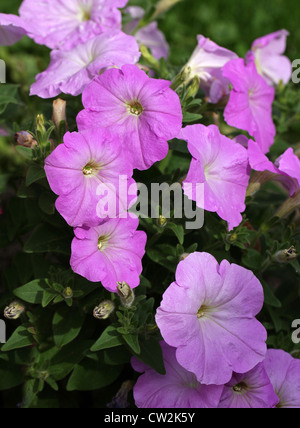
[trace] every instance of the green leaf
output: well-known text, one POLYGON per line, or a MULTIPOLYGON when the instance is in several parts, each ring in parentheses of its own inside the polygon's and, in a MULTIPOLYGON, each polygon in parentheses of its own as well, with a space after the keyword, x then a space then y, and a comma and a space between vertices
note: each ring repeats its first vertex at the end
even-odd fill
POLYGON ((264 303, 269 305, 273 307, 279 308, 282 307, 282 303, 280 301, 275 295, 270 287, 265 281, 261 281, 264 291, 264 303))
POLYGON ((27 380, 24 386, 23 393, 23 397, 22 408, 30 408, 34 406, 37 402, 38 398, 38 394, 43 390, 44 386, 44 382, 43 380, 35 379, 31 379, 27 380))
POLYGON ((121 338, 118 334, 115 327, 111 326, 108 326, 101 335, 100 337, 91 348, 91 352, 96 352, 101 350, 115 347, 119 346, 123 344, 123 342, 121 338))
POLYGON ((53 215, 55 212, 55 202, 56 198, 54 194, 52 193, 46 192, 48 193, 42 193, 39 199, 39 206, 42 211, 48 215, 53 215))
POLYGON ((175 223, 168 222, 166 226, 166 228, 172 230, 173 232, 176 236, 177 237, 180 244, 183 245, 184 241, 184 230, 183 226, 174 224, 175 223))
POLYGON ((15 387, 19 385, 23 382, 23 376, 22 367, 20 366, 15 366, 8 362, 1 360, 0 361, 0 391, 7 390, 15 387))
POLYGON ((53 320, 53 325, 54 341, 57 347, 61 348, 66 345, 73 341, 78 335, 83 325, 84 320, 85 316, 78 309, 74 310, 68 307, 64 306, 59 308, 55 314, 53 320))
POLYGON ((139 343, 139 339, 137 334, 123 334, 123 337, 126 342, 135 354, 139 355, 141 351, 140 345, 139 343))
POLYGON ((38 279, 28 283, 23 286, 18 288, 13 291, 15 295, 16 296, 24 301, 28 303, 35 304, 41 304, 43 300, 43 297, 45 290, 49 287, 44 279, 38 279))
POLYGON ((107 349, 103 351, 104 363, 110 365, 120 365, 129 363, 132 356, 132 355, 124 346, 122 347, 118 346, 120 347, 109 349, 107 349))
POLYGON ((59 229, 53 227, 46 224, 40 224, 35 230, 24 246, 24 251, 27 253, 45 253, 52 252, 64 254, 69 255, 71 246, 71 240, 67 230, 63 231, 59 229))
POLYGON ((257 251, 253 249, 249 249, 247 252, 247 253, 243 258, 243 265, 244 265, 249 268, 255 270, 259 270, 262 264, 262 258, 261 254, 257 251))
POLYGON ((57 295, 57 294, 54 290, 50 289, 46 289, 48 290, 45 290, 43 295, 42 302, 42 307, 44 308, 48 306, 54 299, 57 295))
POLYGON ((161 347, 158 340, 153 337, 149 337, 148 339, 141 339, 140 341, 141 351, 140 355, 137 355, 138 359, 140 360, 152 368, 160 374, 165 376, 166 372, 161 347))
POLYGON ((52 377, 48 377, 45 381, 54 391, 58 391, 59 389, 59 388, 56 382, 52 377))
POLYGON ((28 187, 32 184, 46 177, 44 169, 40 165, 36 164, 32 164, 29 168, 27 172, 26 179, 26 186, 28 186, 28 187))
POLYGON ((74 341, 68 345, 65 346, 57 352, 55 356, 51 360, 50 365, 48 369, 49 374, 57 381, 64 379, 73 369, 75 365, 81 362, 90 348, 92 341, 82 341, 78 340, 74 341))
POLYGON ((3 87, 2 83, 1 85, 0 102, 0 114, 3 114, 9 104, 18 104, 18 102, 16 98, 15 98, 13 94, 4 94, 2 89, 3 87))
POLYGON ((31 160, 33 157, 33 150, 31 148, 27 147, 20 146, 16 146, 16 151, 23 157, 29 160, 31 160))
POLYGON ((2 348, 1 351, 5 352, 27 347, 32 345, 33 341, 33 339, 32 335, 28 332, 28 327, 22 326, 21 326, 16 329, 12 335, 6 343, 2 348))
POLYGON ((123 366, 114 366, 104 365, 102 361, 95 361, 88 359, 86 359, 76 366, 69 379, 67 386, 67 391, 91 391, 106 387, 114 382, 118 378, 122 371, 123 366))
POLYGON ((183 123, 187 123, 196 122, 202 119, 203 116, 200 114, 192 113, 188 112, 184 112, 183 115, 183 123))

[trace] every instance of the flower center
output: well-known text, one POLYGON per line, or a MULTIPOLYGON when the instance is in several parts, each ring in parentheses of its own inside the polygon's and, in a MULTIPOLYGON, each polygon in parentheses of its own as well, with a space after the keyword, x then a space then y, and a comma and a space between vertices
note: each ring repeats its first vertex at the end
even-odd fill
POLYGON ((197 313, 197 318, 200 319, 201 319, 206 315, 208 308, 204 306, 201 306, 197 313))
POLYGON ((90 20, 91 19, 92 7, 93 6, 91 2, 87 2, 89 3, 87 4, 80 2, 79 5, 79 13, 78 17, 79 21, 84 22, 86 22, 90 20))
POLYGON ((100 165, 95 162, 92 161, 83 167, 82 171, 84 175, 88 177, 89 176, 96 176, 100 169, 100 165))
POLYGON ((240 383, 234 386, 233 387, 233 391, 237 393, 242 393, 246 388, 246 384, 242 383, 240 383))
POLYGON ((98 239, 98 247, 99 251, 103 251, 105 249, 108 242, 108 237, 106 236, 100 236, 98 239))
POLYGON ((140 116, 143 112, 144 110, 140 102, 136 100, 131 100, 133 101, 127 102, 127 109, 129 113, 135 116, 140 116))

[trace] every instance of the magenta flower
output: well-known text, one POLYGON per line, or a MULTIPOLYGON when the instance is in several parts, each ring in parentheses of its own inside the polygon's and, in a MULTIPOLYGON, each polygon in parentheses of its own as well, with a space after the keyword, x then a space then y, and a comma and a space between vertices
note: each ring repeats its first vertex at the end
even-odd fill
POLYGON ((229 80, 222 75, 222 69, 225 64, 231 60, 238 58, 238 56, 233 52, 217 45, 217 44, 201 35, 198 35, 198 44, 190 59, 185 67, 186 72, 191 80, 197 75, 200 79, 200 86, 205 90, 210 102, 212 103, 216 103, 225 95, 229 94, 229 80))
POLYGON ((71 50, 66 52, 58 50, 51 51, 51 61, 48 69, 37 76, 36 81, 31 87, 30 95, 37 95, 42 98, 51 98, 60 94, 61 92, 75 96, 81 94, 85 87, 104 69, 115 66, 120 67, 126 64, 133 64, 137 62, 140 56, 138 45, 133 36, 129 36, 117 30, 113 30, 92 39, 83 44, 80 44, 71 50))
POLYGON ((41 0, 23 0, 19 13, 30 29, 29 36, 33 38, 37 44, 45 45, 52 49, 58 49, 69 50, 83 43, 108 30, 121 28, 121 12, 117 9, 125 6, 128 0, 41 0))
POLYGON ((188 148, 193 157, 187 177, 183 185, 184 193, 191 199, 197 202, 198 207, 209 211, 216 212, 220 217, 228 222, 230 230, 239 225, 242 220, 241 212, 245 211, 245 196, 249 180, 250 172, 248 168, 248 159, 247 150, 239 144, 220 134, 219 129, 214 125, 207 127, 203 125, 192 125, 182 129, 179 138, 188 141, 188 148))
POLYGON ((176 359, 176 350, 162 341, 161 344, 166 371, 166 375, 161 375, 140 361, 136 357, 132 358, 132 365, 135 371, 145 374, 140 376, 134 388, 134 395, 135 403, 138 408, 214 408, 218 406, 223 389, 223 385, 219 386, 211 385, 201 385, 194 374, 189 372, 179 365, 176 359))
POLYGON ((292 148, 287 149, 276 161, 274 165, 262 152, 260 148, 256 142, 250 140, 248 146, 249 163, 253 170, 262 172, 267 171, 271 173, 270 175, 266 176, 266 182, 270 179, 281 182, 284 187, 288 190, 291 197, 293 197, 300 187, 300 160, 294 153, 292 148))
POLYGON ((260 363, 252 370, 245 374, 234 374, 231 380, 224 388, 220 403, 219 408, 273 408, 278 404, 279 400, 275 393, 272 385, 264 367, 263 363, 260 363))
POLYGON ((234 372, 245 374, 265 359, 267 334, 264 328, 255 318, 262 308, 264 299, 262 286, 252 272, 225 260, 220 265, 211 254, 197 252, 190 255, 183 261, 179 263, 176 273, 176 282, 172 283, 163 295, 163 299, 156 315, 156 321, 164 339, 169 345, 177 348, 176 355, 177 361, 187 370, 195 374, 200 383, 210 385, 223 385, 230 381, 234 372))
MULTIPOLYGON (((169 46, 166 40, 164 35, 158 28, 158 23, 154 21, 147 25, 143 27, 137 31, 134 35, 136 39, 140 45, 144 45, 150 49, 153 56, 158 59, 163 58, 167 59, 169 54, 169 46)), ((133 6, 129 6, 125 11, 132 17, 132 21, 130 21, 123 29, 124 33, 132 34, 145 14, 144 8, 133 6)))
POLYGON ((56 202, 56 208, 70 226, 76 227, 85 225, 92 226, 97 226, 102 218, 115 217, 126 212, 132 200, 128 196, 128 188, 135 184, 132 178, 133 170, 123 155, 118 140, 110 135, 108 131, 101 129, 93 129, 79 133, 67 133, 64 138, 64 144, 59 145, 46 160, 45 165, 46 174, 51 188, 59 197, 56 202))
POLYGON ((294 358, 289 354, 281 350, 268 350, 264 365, 271 382, 276 393, 279 398, 278 408, 300 408, 300 360, 294 358))
POLYGON ((85 108, 77 117, 78 129, 85 129, 92 127, 104 127, 117 134, 123 142, 123 146, 128 154, 128 159, 132 159, 134 168, 144 170, 166 157, 169 148, 167 141, 176 137, 182 127, 182 116, 180 100, 177 94, 169 88, 170 82, 165 80, 151 79, 139 67, 131 65, 124 65, 121 70, 111 69, 94 79, 83 92, 83 103, 85 108))
POLYGON ((137 218, 129 217, 125 219, 109 219, 95 228, 75 228, 75 237, 72 243, 72 254, 70 263, 74 272, 86 278, 92 282, 101 282, 106 289, 113 292, 117 292, 117 282, 121 282, 125 281, 132 289, 139 285, 140 281, 139 277, 142 271, 142 259, 145 253, 145 248, 147 237, 145 233, 137 230, 139 222, 137 218))
POLYGON ((263 76, 270 86, 277 85, 282 81, 285 85, 289 82, 292 76, 292 67, 291 60, 282 54, 286 51, 286 41, 289 34, 287 30, 281 30, 258 39, 253 43, 251 51, 247 55, 247 61, 255 61, 256 67, 259 74, 263 76))
POLYGON ((254 137, 264 153, 267 153, 274 140, 276 129, 272 119, 272 106, 275 92, 257 72, 254 62, 250 62, 246 66, 243 59, 237 59, 230 62, 224 66, 223 71, 224 77, 228 78, 233 85, 233 89, 230 94, 230 98, 225 110, 224 115, 226 122, 231 126, 248 131, 251 136, 254 137))
POLYGON ((14 44, 20 40, 27 33, 27 29, 26 25, 19 16, 8 14, 0 13, 0 46, 9 46, 14 44))

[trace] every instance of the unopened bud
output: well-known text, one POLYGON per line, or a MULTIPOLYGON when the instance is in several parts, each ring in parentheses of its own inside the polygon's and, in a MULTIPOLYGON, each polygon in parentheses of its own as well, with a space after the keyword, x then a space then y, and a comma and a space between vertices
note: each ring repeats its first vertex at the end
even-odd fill
POLYGON ((287 200, 279 209, 276 214, 277 217, 282 218, 283 218, 291 214, 295 209, 300 207, 300 189, 295 195, 287 200))
POLYGON ((14 138, 17 144, 21 146, 33 149, 36 145, 37 147, 37 142, 29 132, 24 131, 20 131, 15 134, 14 138))
POLYGON ((157 225, 162 228, 164 228, 167 224, 167 218, 162 215, 161 214, 157 220, 157 225))
POLYGON ((120 298, 121 302, 124 307, 129 308, 133 303, 135 299, 135 295, 134 292, 126 282, 118 282, 117 288, 118 294, 120 298))
POLYGON ((298 257, 298 255, 295 247, 293 246, 288 249, 282 250, 277 252, 274 257, 274 260, 278 262, 279 263, 288 263, 291 261, 292 261, 298 257))
POLYGON ((263 171, 265 172, 255 172, 251 178, 247 189, 246 196, 253 196, 256 192, 260 190, 261 186, 275 177, 276 179, 276 174, 273 173, 268 171, 263 171))
POLYGON ((63 297, 66 299, 71 299, 73 296, 73 290, 69 287, 68 287, 64 289, 63 293, 63 297))
POLYGON ((157 3, 156 8, 156 9, 152 18, 152 19, 156 19, 158 16, 167 11, 176 4, 183 0, 161 0, 157 3))
POLYGON ((196 96, 199 90, 200 84, 200 78, 197 76, 195 76, 192 80, 192 81, 188 88, 187 89, 186 95, 186 99, 193 98, 196 96))
POLYGON ((15 320, 19 318, 24 312, 25 311, 25 307, 17 302, 12 302, 9 306, 5 308, 4 313, 4 317, 8 319, 15 320))
POLYGON ((191 253, 183 253, 180 257, 180 261, 182 261, 186 259, 190 254, 191 253))
POLYGON ((55 126, 58 131, 59 129, 60 123, 63 121, 67 122, 66 121, 66 101, 63 100, 59 98, 53 101, 53 115, 52 119, 55 126))
POLYGON ((44 135, 46 131, 45 126, 45 120, 43 114, 38 114, 36 120, 36 127, 37 131, 41 132, 44 135))
POLYGON ((150 67, 156 70, 160 68, 160 65, 157 59, 152 56, 149 50, 145 45, 141 45, 140 47, 140 51, 144 59, 146 60, 150 67))
POLYGON ((106 320, 113 312, 115 308, 114 302, 107 300, 105 301, 104 301, 98 306, 94 308, 93 315, 96 319, 106 320))
POLYGON ((133 388, 135 384, 134 381, 128 380, 130 381, 126 381, 122 384, 121 388, 113 399, 111 403, 107 404, 108 409, 109 408, 125 408, 129 407, 128 399, 128 395, 129 393, 133 388))

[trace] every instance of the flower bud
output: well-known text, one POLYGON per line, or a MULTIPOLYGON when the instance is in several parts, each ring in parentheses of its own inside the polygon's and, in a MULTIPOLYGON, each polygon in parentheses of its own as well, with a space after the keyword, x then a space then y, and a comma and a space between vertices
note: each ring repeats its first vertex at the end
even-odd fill
POLYGON ((115 308, 114 302, 107 300, 105 301, 104 301, 98 306, 94 308, 93 315, 96 319, 106 320, 113 312, 115 308))
POLYGON ((25 131, 19 131, 21 132, 17 132, 14 137, 15 140, 18 145, 32 149, 38 144, 36 140, 34 140, 33 136, 29 133, 25 131))
POLYGON ((161 214, 157 220, 157 225, 162 228, 164 228, 167 224, 167 218, 162 215, 161 214))
POLYGON ((52 120, 56 128, 56 130, 59 130, 60 123, 63 121, 67 122, 66 121, 66 101, 63 100, 59 98, 53 101, 53 115, 52 120))
POLYGON ((292 261, 298 257, 298 255, 295 247, 293 246, 288 249, 282 250, 277 252, 274 256, 274 260, 278 262, 279 263, 288 263, 291 261, 292 261))
POLYGON ((199 90, 200 84, 200 80, 199 76, 194 76, 191 83, 187 89, 186 96, 185 98, 187 99, 191 98, 195 98, 199 90))
POLYGON ((36 120, 36 127, 37 131, 41 132, 43 136, 46 132, 45 125, 45 120, 43 114, 38 114, 36 120))
POLYGON ((246 197, 251 196, 253 196, 256 192, 260 190, 261 186, 275 177, 277 175, 273 173, 268 171, 263 171, 265 172, 255 172, 251 178, 247 189, 246 196, 246 197))
POLYGON ((63 293, 63 297, 66 299, 71 299, 73 296, 73 290, 69 287, 68 287, 64 289, 63 293))
POLYGON ((141 45, 140 47, 140 51, 144 59, 146 60, 150 67, 156 70, 160 68, 160 65, 157 59, 152 56, 149 50, 145 45, 141 45))
POLYGON ((107 404, 108 409, 109 408, 125 408, 129 407, 128 399, 128 395, 131 390, 133 389, 134 385, 134 381, 129 380, 124 382, 121 386, 121 388, 113 399, 111 403, 107 404))
POLYGON ((11 320, 15 320, 19 318, 24 312, 26 308, 17 302, 12 302, 9 306, 5 308, 4 313, 4 317, 11 320))
POLYGON ((300 207, 300 189, 293 197, 288 199, 279 209, 276 214, 276 217, 283 218, 291 214, 296 208, 300 207))
POLYGON ((156 8, 156 9, 153 16, 152 15, 152 19, 156 19, 158 16, 167 11, 176 4, 183 0, 161 0, 157 3, 156 8))
POLYGON ((180 261, 182 261, 186 259, 190 254, 191 253, 183 253, 180 257, 180 261))
POLYGON ((131 307, 135 299, 135 297, 134 292, 126 282, 118 282, 117 290, 121 301, 122 305, 127 308, 131 307))

